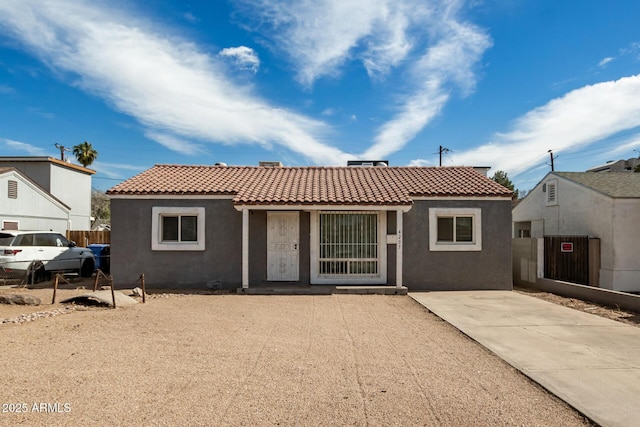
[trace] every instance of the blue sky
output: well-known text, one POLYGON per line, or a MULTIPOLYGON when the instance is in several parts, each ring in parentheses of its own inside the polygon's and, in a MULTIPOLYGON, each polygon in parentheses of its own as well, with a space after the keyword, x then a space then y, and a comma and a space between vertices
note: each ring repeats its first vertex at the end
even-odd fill
POLYGON ((554 150, 556 171, 581 171, 608 161, 640 155, 640 3, 631 0, 566 2, 539 0, 432 1, 428 0, 263 0, 169 1, 3 0, 0 4, 0 156, 59 155, 54 143, 70 147, 88 140, 100 154, 95 164, 94 188, 106 189, 158 163, 256 165, 261 160, 280 160, 286 165, 345 165, 348 159, 388 159, 391 165, 438 165, 438 146, 449 148, 442 165, 492 166, 490 173, 504 169, 519 189, 529 190, 550 170, 548 150, 554 150))

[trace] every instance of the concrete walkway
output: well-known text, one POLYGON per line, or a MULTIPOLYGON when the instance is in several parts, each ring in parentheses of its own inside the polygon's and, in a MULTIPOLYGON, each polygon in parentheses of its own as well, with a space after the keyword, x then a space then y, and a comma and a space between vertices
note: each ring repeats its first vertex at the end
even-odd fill
POLYGON ((455 292, 410 292, 409 296, 441 318, 454 326, 601 426, 640 426, 640 328, 632 326, 558 305, 532 297, 510 291, 459 291, 455 292))

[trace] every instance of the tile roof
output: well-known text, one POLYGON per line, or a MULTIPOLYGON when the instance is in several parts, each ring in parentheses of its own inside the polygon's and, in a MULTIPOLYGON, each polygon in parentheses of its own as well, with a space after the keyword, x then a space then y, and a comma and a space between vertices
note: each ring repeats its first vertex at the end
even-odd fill
POLYGON ((595 190, 599 192, 614 198, 640 198, 640 173, 626 172, 552 172, 554 174, 595 190))
POLYGON ((414 196, 447 197, 511 197, 511 191, 469 167, 277 167, 157 165, 106 191, 110 195, 233 195, 235 204, 259 205, 270 204, 310 204, 371 205, 410 205, 414 196))

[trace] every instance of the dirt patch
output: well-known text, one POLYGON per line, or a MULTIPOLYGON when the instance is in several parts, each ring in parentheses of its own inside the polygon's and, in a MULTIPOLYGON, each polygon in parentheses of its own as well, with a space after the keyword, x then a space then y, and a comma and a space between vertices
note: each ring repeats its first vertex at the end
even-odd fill
POLYGON ((91 425, 419 425, 583 426, 591 423, 523 375, 406 296, 357 295, 295 296, 189 295, 148 298, 147 303, 119 309, 80 311, 35 322, 0 325, 0 369, 4 377, 0 395, 0 403, 12 404, 13 413, 0 413, 0 425, 47 425, 56 424, 91 425), (16 406, 24 404, 25 412, 15 413, 16 406))
POLYGON ((514 287, 514 291, 541 299, 560 305, 603 317, 638 327, 640 327, 640 313, 602 305, 591 302, 573 298, 565 297, 558 295, 529 288, 514 287))

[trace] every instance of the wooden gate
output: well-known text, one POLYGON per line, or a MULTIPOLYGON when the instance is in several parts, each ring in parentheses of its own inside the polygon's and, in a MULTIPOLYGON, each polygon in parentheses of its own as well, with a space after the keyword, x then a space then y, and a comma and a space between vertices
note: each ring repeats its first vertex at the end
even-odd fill
POLYGON ((544 236, 544 277, 550 279, 558 280, 585 285, 589 284, 589 236, 544 236))

